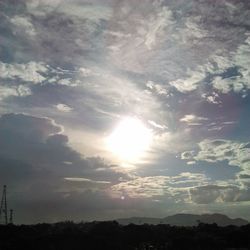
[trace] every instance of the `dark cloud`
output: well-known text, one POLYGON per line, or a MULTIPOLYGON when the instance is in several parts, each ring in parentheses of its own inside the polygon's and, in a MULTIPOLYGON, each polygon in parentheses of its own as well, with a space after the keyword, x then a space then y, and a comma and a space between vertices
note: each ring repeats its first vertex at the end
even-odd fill
MULTIPOLYGON (((60 133, 63 129, 52 120, 47 118, 39 118, 21 114, 7 114, 1 116, 0 121, 0 183, 8 185, 10 194, 10 200, 13 200, 13 204, 24 213, 24 206, 27 214, 31 213, 33 207, 41 206, 46 207, 44 213, 48 218, 52 218, 50 214, 50 209, 52 205, 58 209, 66 204, 68 208, 59 213, 62 217, 55 217, 59 219, 63 219, 63 212, 66 217, 68 209, 73 207, 77 204, 79 210, 83 203, 78 200, 90 195, 88 190, 93 190, 93 196, 102 197, 103 190, 98 196, 98 191, 112 183, 117 183, 119 178, 128 178, 125 174, 112 170, 112 166, 106 165, 102 159, 98 158, 85 158, 68 146, 68 137, 60 133), (64 178, 90 178, 93 182, 71 182, 64 178)), ((99 205, 105 199, 103 206, 109 203, 106 198, 102 198, 97 202, 99 205)), ((20 215, 17 214, 16 221, 22 221, 20 215)), ((83 213, 86 205, 81 208, 83 213)), ((92 201, 91 205, 88 201, 90 207, 94 204, 92 201)), ((108 197, 106 193, 103 197, 108 197)))
POLYGON ((228 184, 230 185, 209 185, 201 186, 193 188, 190 189, 191 200, 196 203, 201 204, 206 204, 220 202, 218 203, 230 202, 234 202, 249 201, 250 197, 250 194, 248 189, 242 189, 241 187, 228 184))

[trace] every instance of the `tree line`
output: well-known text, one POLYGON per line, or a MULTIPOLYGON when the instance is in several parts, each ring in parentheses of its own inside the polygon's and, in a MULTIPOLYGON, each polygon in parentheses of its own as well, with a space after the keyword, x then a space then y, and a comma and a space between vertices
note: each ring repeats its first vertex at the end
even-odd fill
POLYGON ((159 250, 163 249, 172 250, 220 250, 225 249, 229 250, 236 249, 250 249, 250 224, 240 227, 234 226, 220 227, 215 224, 207 224, 201 223, 197 226, 193 227, 180 227, 163 224, 155 225, 136 225, 132 224, 125 226, 120 225, 116 221, 83 223, 75 223, 69 221, 52 224, 22 225, 0 225, 0 250, 26 249, 45 250, 81 250, 107 250, 159 250))

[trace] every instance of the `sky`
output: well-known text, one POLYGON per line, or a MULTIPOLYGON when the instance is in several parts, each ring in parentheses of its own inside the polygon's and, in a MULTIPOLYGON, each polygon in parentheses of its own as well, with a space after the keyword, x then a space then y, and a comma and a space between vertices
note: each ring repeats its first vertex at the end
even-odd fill
POLYGON ((134 216, 163 217, 178 213, 223 213, 232 217, 240 217, 250 220, 250 59, 250 4, 249 0, 80 0, 0 0, 0 186, 7 185, 8 206, 14 209, 14 222, 19 223, 53 222, 68 220, 80 221, 93 220, 104 220, 134 216))

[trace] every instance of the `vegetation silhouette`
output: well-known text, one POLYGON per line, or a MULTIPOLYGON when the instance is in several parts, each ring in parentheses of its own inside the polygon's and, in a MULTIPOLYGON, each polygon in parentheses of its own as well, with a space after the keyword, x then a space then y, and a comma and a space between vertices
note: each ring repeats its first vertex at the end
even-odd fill
POLYGON ((220 227, 215 224, 207 224, 201 223, 197 226, 189 227, 171 226, 166 224, 152 225, 145 224, 141 225, 130 224, 125 226, 121 225, 115 221, 83 223, 75 223, 68 221, 52 224, 22 225, 0 225, 0 250, 7 250, 22 249, 31 250, 76 250, 80 249, 95 250, 155 250, 153 249, 162 250, 164 249, 169 250, 219 250, 225 249, 229 250, 236 249, 250 249, 250 224, 241 227, 233 226, 220 227))

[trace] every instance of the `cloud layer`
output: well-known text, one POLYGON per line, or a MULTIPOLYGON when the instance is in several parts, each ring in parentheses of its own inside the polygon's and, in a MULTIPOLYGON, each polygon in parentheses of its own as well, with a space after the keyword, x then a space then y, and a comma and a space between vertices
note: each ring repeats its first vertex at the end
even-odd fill
POLYGON ((238 204, 237 216, 244 212, 244 202, 249 200, 249 153, 250 57, 250 5, 248 0, 239 1, 227 0, 208 1, 196 0, 145 0, 138 2, 131 0, 86 1, 82 0, 58 0, 54 1, 42 0, 1 0, 0 5, 0 184, 8 183, 13 204, 20 209, 19 221, 62 220, 76 211, 74 219, 105 218, 139 215, 154 212, 155 217, 177 212, 201 212, 205 203, 205 212, 222 211, 230 212, 230 205, 238 204), (152 132, 152 142, 143 159, 136 163, 119 161, 105 146, 105 140, 124 117, 136 117, 152 132), (36 210, 30 219, 26 215, 36 210))

